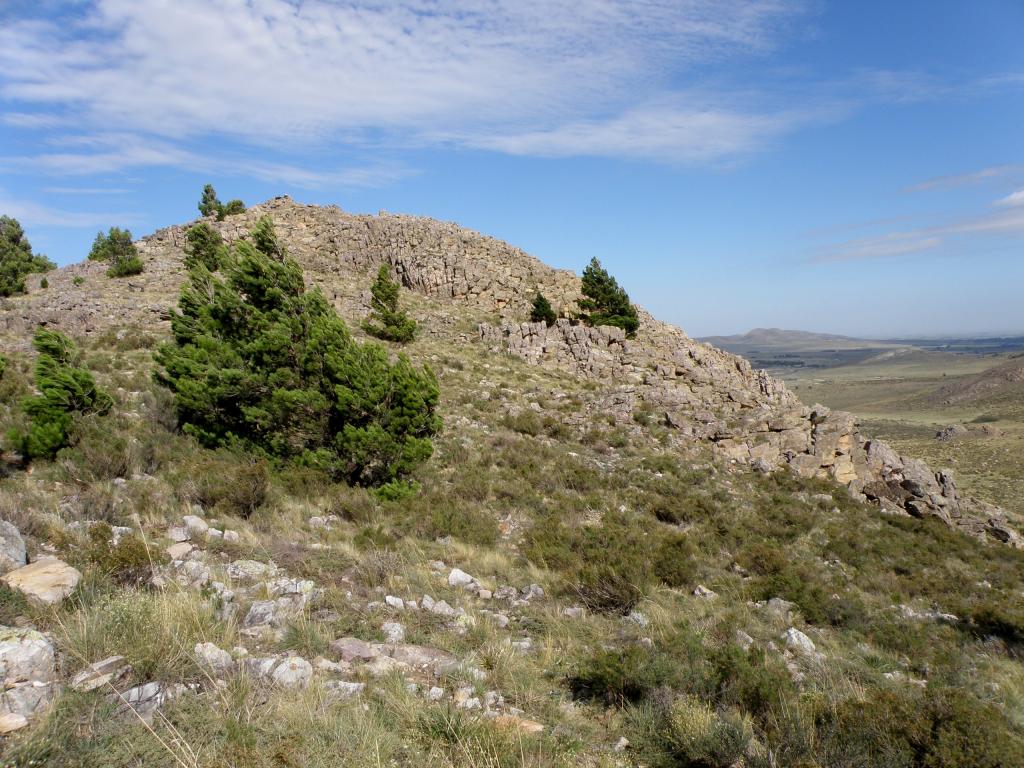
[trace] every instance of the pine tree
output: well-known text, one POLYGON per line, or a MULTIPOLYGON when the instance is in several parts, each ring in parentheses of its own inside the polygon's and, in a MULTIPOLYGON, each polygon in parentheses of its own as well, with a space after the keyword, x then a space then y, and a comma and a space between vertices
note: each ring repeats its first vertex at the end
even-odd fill
POLYGON ((217 221, 221 221, 227 216, 242 213, 247 209, 242 200, 234 199, 225 204, 220 201, 212 184, 205 184, 198 209, 202 217, 216 216, 217 221))
POLYGON ((334 476, 362 485, 381 485, 404 477, 432 454, 431 438, 441 426, 435 411, 439 396, 436 379, 429 369, 418 369, 403 355, 391 364, 387 350, 376 344, 358 344, 319 290, 305 290, 302 270, 279 243, 268 220, 258 226, 251 239, 236 242, 230 264, 217 276, 205 269, 193 269, 172 319, 173 342, 161 346, 156 353, 157 381, 172 390, 181 427, 207 447, 238 447, 279 460, 320 468, 334 476))
POLYGON ((538 291, 534 299, 531 311, 530 318, 531 322, 543 322, 549 327, 553 325, 557 318, 556 314, 547 298, 538 291))
POLYGON ((203 189, 201 199, 198 205, 198 210, 203 217, 207 217, 215 215, 219 215, 222 205, 218 198, 214 187, 210 184, 206 184, 203 189))
POLYGON ((39 394, 28 397, 22 403, 23 409, 30 419, 28 434, 14 436, 22 453, 29 458, 51 458, 69 442, 69 431, 77 415, 93 413, 103 415, 113 406, 110 396, 98 388, 92 375, 88 370, 74 365, 78 356, 77 347, 70 339, 59 332, 39 328, 34 337, 33 345, 39 354, 35 365, 34 384, 39 394))
POLYGON ((639 320, 635 307, 631 304, 628 294, 602 266, 598 259, 593 258, 584 271, 582 279, 582 293, 586 298, 580 300, 579 305, 584 312, 579 318, 588 324, 596 326, 605 325, 622 328, 629 337, 633 337, 639 327, 639 320))
POLYGON ((25 292, 25 278, 28 274, 45 272, 54 268, 55 264, 42 255, 34 254, 22 228, 18 221, 8 216, 0 216, 0 296, 5 297, 25 292))
POLYGON ((133 242, 131 232, 115 227, 111 227, 106 235, 98 233, 88 256, 89 260, 106 261, 109 265, 107 274, 111 277, 120 277, 136 275, 143 271, 143 263, 133 242))
POLYGON ((371 287, 371 312, 368 320, 363 326, 367 333, 381 339, 403 343, 411 341, 415 335, 418 324, 399 307, 399 284, 390 278, 390 271, 387 265, 381 265, 376 279, 371 287))
POLYGON ((185 265, 189 270, 201 265, 213 273, 226 265, 229 253, 220 234, 205 222, 201 222, 187 229, 185 235, 186 243, 184 249, 186 254, 185 265))

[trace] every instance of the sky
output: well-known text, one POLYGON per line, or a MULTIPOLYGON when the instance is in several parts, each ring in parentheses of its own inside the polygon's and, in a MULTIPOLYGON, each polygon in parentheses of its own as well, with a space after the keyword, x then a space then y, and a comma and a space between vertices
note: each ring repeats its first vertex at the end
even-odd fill
POLYGON ((251 205, 281 194, 364 214, 383 210, 437 217, 506 240, 554 266, 580 272, 592 256, 599 258, 639 305, 699 336, 777 327, 874 337, 1024 333, 1024 2, 1020 0, 446 0, 0 0, 0 212, 20 220, 35 248, 63 265, 84 259, 97 230, 122 225, 138 236, 195 218, 202 184, 213 183, 222 199, 239 198, 251 205))

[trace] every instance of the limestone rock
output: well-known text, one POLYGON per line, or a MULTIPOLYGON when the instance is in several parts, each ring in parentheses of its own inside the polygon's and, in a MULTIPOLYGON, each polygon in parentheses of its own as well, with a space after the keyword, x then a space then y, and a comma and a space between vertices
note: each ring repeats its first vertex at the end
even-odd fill
POLYGON ((815 645, 809 637, 798 629, 791 627, 782 635, 782 639, 787 648, 801 653, 814 654, 816 649, 815 645))
POLYGON ((5 520, 0 520, 0 575, 22 567, 27 564, 26 546, 18 529, 11 523, 5 520))
POLYGON ((233 669, 235 663, 230 653, 222 649, 212 642, 204 642, 196 645, 194 650, 197 658, 202 666, 214 675, 222 675, 233 669))
POLYGON ((115 680, 125 676, 131 672, 131 668, 123 656, 112 656, 92 664, 74 676, 70 684, 72 688, 78 691, 91 691, 111 683, 115 680))
POLYGON ((285 659, 274 668, 271 677, 274 683, 284 688, 305 688, 310 682, 313 671, 312 665, 306 660, 296 655, 285 659))
POLYGON ((58 604, 73 592, 81 578, 81 572, 57 558, 48 556, 42 557, 30 564, 9 572, 3 578, 7 585, 21 592, 33 603, 40 606, 48 606, 58 604))

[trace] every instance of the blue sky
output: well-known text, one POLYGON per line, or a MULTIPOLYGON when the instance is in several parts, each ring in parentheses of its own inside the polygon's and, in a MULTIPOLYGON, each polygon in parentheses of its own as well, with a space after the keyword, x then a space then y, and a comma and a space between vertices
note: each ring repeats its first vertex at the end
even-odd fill
POLYGON ((83 259, 98 228, 127 225, 137 235, 194 218, 201 185, 212 181, 223 199, 239 197, 251 205, 280 193, 361 213, 385 210, 435 216, 508 240, 554 266, 578 270, 598 256, 640 304, 698 336, 770 326, 874 336, 1024 332, 1024 4, 1020 0, 928 1, 722 0, 358 0, 6 0, 0 4, 0 211, 21 219, 35 247, 63 264, 83 259))

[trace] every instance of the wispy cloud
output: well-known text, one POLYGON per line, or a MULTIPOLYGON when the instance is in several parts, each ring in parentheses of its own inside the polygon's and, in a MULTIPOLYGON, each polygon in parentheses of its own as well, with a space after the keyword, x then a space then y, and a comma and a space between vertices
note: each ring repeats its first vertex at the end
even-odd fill
POLYGON ((1003 164, 961 174, 934 177, 908 187, 904 191, 911 192, 917 192, 973 185, 1016 174, 1024 173, 1024 165, 1014 164, 1003 164))
POLYGON ((847 241, 820 249, 811 260, 817 262, 839 262, 881 258, 936 251, 952 244, 965 236, 1008 236, 1016 238, 1024 233, 1024 205, 991 213, 964 218, 948 224, 923 226, 892 232, 877 236, 847 241))
POLYGON ((129 193, 131 190, 121 187, 87 187, 51 186, 42 188, 43 193, 51 194, 77 196, 116 195, 129 193))
MULTIPOLYGON (((0 95, 12 101, 74 113, 95 129, 110 125, 176 142, 207 135, 228 136, 262 144, 323 141, 415 143, 438 137, 512 153, 569 154, 577 141, 582 153, 702 160, 758 147, 800 122, 777 112, 719 108, 675 94, 674 78, 729 55, 765 53, 775 45, 782 28, 803 10, 804 0, 456 0, 442 4, 427 0, 353 0, 349 2, 265 0, 175 0, 94 0, 83 4, 77 22, 59 25, 40 18, 15 20, 0 27, 0 95), (674 96, 676 107, 650 110, 637 102, 674 96)), ((152 144, 105 152, 40 156, 50 170, 71 173, 102 172, 135 163, 184 165, 189 161, 178 149, 152 144)))
POLYGON ((3 190, 0 190, 0 211, 19 220, 25 226, 47 226, 67 228, 93 228, 109 226, 113 221, 122 224, 134 224, 144 221, 138 213, 128 212, 94 212, 72 211, 40 204, 12 197, 3 190))
POLYGON ((997 201, 996 205, 1005 207, 1024 206, 1024 190, 1019 190, 997 201))

